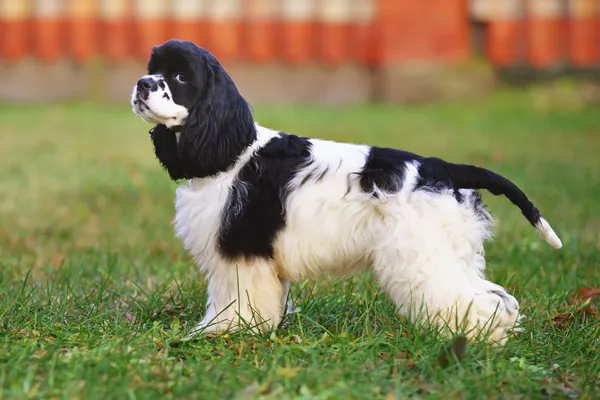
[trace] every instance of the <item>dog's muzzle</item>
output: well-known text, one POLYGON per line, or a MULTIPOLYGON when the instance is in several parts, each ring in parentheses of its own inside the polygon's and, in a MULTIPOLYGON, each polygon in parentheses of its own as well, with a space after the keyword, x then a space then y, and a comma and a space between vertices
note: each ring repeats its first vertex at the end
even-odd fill
POLYGON ((158 82, 150 77, 144 77, 139 79, 136 85, 136 93, 138 98, 142 100, 147 100, 150 92, 156 92, 158 89, 158 82))

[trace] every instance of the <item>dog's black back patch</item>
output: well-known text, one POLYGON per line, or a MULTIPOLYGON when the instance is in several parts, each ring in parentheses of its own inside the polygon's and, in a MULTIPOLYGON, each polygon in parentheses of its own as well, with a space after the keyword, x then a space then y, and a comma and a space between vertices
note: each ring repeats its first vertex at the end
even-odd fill
POLYGON ((362 190, 368 193, 372 193, 376 196, 375 188, 387 193, 396 193, 401 189, 404 178, 406 163, 415 160, 420 160, 423 158, 412 153, 395 149, 387 148, 371 147, 367 160, 361 173, 360 184, 362 190))
POLYGON ((288 185, 300 169, 307 166, 310 160, 311 142, 306 138, 281 133, 281 137, 273 138, 255 154, 241 170, 230 191, 228 201, 223 213, 219 241, 219 247, 223 256, 231 259, 260 257, 273 258, 273 243, 275 236, 285 225, 286 214, 285 205, 289 192, 288 185))
MULTIPOLYGON (((415 161, 419 162, 417 182, 413 190, 425 190, 437 193, 450 189, 459 203, 464 201, 463 197, 458 188, 454 186, 452 169, 454 165, 437 158, 426 158, 413 153, 395 149, 387 148, 371 147, 369 154, 361 175, 360 184, 363 191, 377 196, 375 189, 388 193, 395 193, 401 190, 405 177, 406 162, 415 161)), ((485 206, 482 202, 480 192, 474 191, 471 200, 474 210, 485 216, 485 206)))
POLYGON ((453 191, 454 196, 458 202, 462 203, 463 199, 461 194, 454 184, 452 178, 451 167, 453 164, 448 163, 441 159, 432 157, 428 157, 421 160, 418 170, 419 175, 414 190, 426 190, 432 192, 438 193, 449 189, 453 191))

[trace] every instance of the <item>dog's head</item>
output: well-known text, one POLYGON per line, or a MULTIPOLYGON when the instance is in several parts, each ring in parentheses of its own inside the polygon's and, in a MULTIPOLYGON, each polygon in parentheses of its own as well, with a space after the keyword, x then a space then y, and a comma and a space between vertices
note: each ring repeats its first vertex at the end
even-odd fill
POLYGON ((191 43, 172 40, 153 48, 147 67, 148 74, 139 79, 133 89, 131 104, 134 112, 147 122, 157 124, 163 124, 170 128, 178 129, 185 125, 188 117, 205 97, 206 99, 212 95, 215 75, 214 70, 221 68, 216 59, 209 53, 191 43))
POLYGON ((170 40, 153 48, 147 67, 147 74, 140 78, 133 88, 131 103, 134 112, 147 122, 155 124, 162 129, 167 129, 178 136, 177 149, 177 159, 187 178, 208 176, 224 170, 234 162, 242 151, 257 137, 250 107, 240 94, 232 80, 214 56, 207 51, 190 42, 177 40, 170 40))

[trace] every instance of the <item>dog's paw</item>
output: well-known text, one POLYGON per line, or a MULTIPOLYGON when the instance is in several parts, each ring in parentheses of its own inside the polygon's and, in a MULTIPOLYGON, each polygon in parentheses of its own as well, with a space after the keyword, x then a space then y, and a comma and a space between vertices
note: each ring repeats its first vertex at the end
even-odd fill
POLYGON ((472 303, 470 315, 471 324, 474 328, 470 336, 481 336, 489 342, 493 343, 504 344, 508 339, 512 333, 521 332, 520 322, 523 317, 519 312, 519 302, 503 288, 497 285, 491 284, 492 286, 487 291, 477 295, 472 303))
POLYGON ((215 336, 229 332, 232 328, 232 324, 225 321, 215 321, 214 318, 209 320, 205 318, 199 323, 196 326, 182 341, 187 341, 204 337, 215 336))

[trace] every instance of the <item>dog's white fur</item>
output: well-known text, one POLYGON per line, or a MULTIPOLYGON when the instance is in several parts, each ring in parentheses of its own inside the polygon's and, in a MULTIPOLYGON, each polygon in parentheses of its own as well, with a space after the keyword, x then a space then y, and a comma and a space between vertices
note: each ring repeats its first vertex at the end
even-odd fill
MULTIPOLYGON (((369 150, 368 146, 312 139, 312 160, 290 184, 285 226, 274 241, 275 256, 273 260, 258 258, 249 261, 241 258, 233 262, 221 256, 217 246, 218 234, 229 193, 238 173, 256 151, 280 133, 256 124, 258 139, 246 150, 231 169, 212 177, 191 180, 177 189, 175 225, 176 232, 208 277, 208 300, 206 314, 194 332, 219 332, 238 329, 243 324, 261 328, 276 327, 284 313, 289 282, 326 275, 345 275, 369 268, 401 313, 413 320, 426 320, 446 331, 462 331, 472 337, 486 331, 489 340, 502 343, 520 319, 519 304, 505 289, 485 279, 484 240, 491 236, 491 218, 488 213, 474 211, 472 190, 460 189, 466 201, 459 203, 451 191, 441 193, 414 189, 418 176, 417 161, 408 163, 401 190, 393 195, 379 190, 378 196, 363 192, 353 174, 364 167, 369 150), (320 181, 300 184, 307 173, 317 174, 329 170, 320 181)), ((134 111, 150 122, 180 125, 185 122, 185 113, 172 101, 167 101, 159 89, 147 100, 148 110, 141 110, 134 105, 134 111)), ((560 241, 543 218, 539 228, 552 245, 560 247, 560 241)), ((244 199, 238 198, 240 211, 244 199)))

